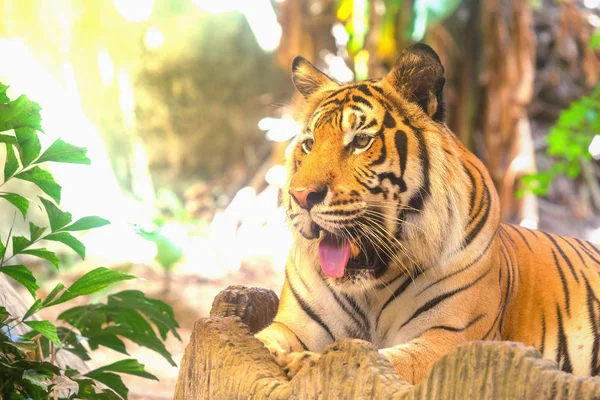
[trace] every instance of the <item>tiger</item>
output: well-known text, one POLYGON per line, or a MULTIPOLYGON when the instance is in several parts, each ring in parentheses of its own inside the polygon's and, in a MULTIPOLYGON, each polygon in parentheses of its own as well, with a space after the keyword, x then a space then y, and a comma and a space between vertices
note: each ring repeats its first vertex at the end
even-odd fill
POLYGON ((292 80, 304 103, 298 122, 303 127, 291 144, 287 165, 288 178, 280 196, 294 240, 287 261, 278 310, 271 324, 256 334, 291 378, 307 363, 314 364, 325 347, 342 338, 361 339, 372 343, 406 381, 415 385, 423 379, 436 361, 462 343, 479 340, 514 341, 538 348, 544 358, 555 360, 561 370, 581 375, 599 375, 600 366, 600 248, 592 243, 501 222, 499 198, 486 167, 446 126, 443 96, 444 68, 437 53, 426 44, 416 43, 403 50, 387 76, 340 85, 300 55, 292 62, 292 80))

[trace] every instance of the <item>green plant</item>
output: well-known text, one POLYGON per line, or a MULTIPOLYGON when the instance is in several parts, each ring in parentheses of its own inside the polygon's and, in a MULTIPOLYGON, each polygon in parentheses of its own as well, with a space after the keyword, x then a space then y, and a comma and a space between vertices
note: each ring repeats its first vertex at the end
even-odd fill
POLYGON ((546 195, 554 178, 559 175, 565 175, 573 179, 579 176, 583 166, 591 161, 592 155, 588 149, 594 137, 600 130, 600 86, 598 86, 588 96, 584 96, 573 102, 567 109, 562 110, 557 121, 551 128, 547 137, 548 146, 547 154, 555 160, 549 168, 534 174, 527 175, 522 178, 522 188, 517 192, 517 196, 521 197, 529 191, 536 195, 546 195))
MULTIPOLYGON (((2 187, 12 179, 28 181, 36 185, 49 198, 39 197, 39 203, 49 219, 47 227, 28 222, 29 237, 13 235, 14 222, 6 238, 0 237, 0 273, 11 278, 26 288, 33 297, 34 303, 24 315, 12 315, 4 305, 0 305, 0 399, 40 399, 49 397, 75 399, 110 399, 127 398, 128 390, 118 373, 129 374, 156 380, 136 359, 125 359, 88 372, 78 370, 69 366, 63 370, 54 363, 57 351, 67 351, 87 362, 94 354, 90 352, 102 346, 127 354, 124 338, 158 353, 170 363, 176 365, 163 343, 169 332, 180 340, 172 309, 161 301, 148 298, 140 291, 128 290, 110 295, 104 303, 72 307, 58 315, 58 324, 39 319, 36 315, 42 309, 69 302, 78 297, 100 292, 109 286, 135 277, 131 275, 101 267, 88 272, 68 287, 60 283, 44 298, 38 298, 36 293, 39 288, 36 278, 27 266, 11 264, 17 255, 27 255, 42 258, 58 271, 60 260, 54 253, 38 245, 43 240, 59 242, 71 248, 83 259, 85 255, 85 245, 70 232, 86 230, 103 226, 110 222, 100 217, 85 217, 73 222, 71 214, 59 209, 61 188, 50 173, 38 166, 45 162, 91 164, 85 149, 69 144, 59 139, 42 152, 38 131, 42 132, 39 105, 23 95, 11 102, 6 93, 8 87, 0 83, 0 133, 0 142, 5 144, 6 150, 2 187), (27 325, 32 330, 22 335, 15 334, 15 326, 27 325)), ((26 222, 31 201, 18 193, 0 191, 0 197, 11 203, 26 222)))

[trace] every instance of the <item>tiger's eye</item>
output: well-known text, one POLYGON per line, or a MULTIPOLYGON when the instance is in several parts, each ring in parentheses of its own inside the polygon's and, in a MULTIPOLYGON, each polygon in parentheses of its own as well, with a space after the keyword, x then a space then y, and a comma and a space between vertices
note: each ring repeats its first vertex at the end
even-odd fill
POLYGON ((307 140, 303 141, 302 146, 303 150, 307 153, 309 153, 312 149, 314 142, 314 140, 312 139, 305 139, 307 140))
POLYGON ((372 139, 369 135, 359 134, 354 137, 353 144, 355 148, 361 149, 367 147, 370 143, 372 139))

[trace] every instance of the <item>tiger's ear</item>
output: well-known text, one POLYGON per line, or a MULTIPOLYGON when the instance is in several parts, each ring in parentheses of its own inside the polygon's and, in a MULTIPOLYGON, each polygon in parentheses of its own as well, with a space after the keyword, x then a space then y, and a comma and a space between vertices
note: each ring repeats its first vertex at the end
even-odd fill
POLYGON ((443 87, 445 82, 444 73, 444 69, 437 54, 432 48, 425 44, 421 43, 415 43, 404 50, 400 55, 392 69, 385 79, 391 86, 408 100, 418 104, 432 119, 438 122, 443 122, 445 112, 443 100, 443 87))
POLYGON ((300 93, 306 98, 327 85, 332 85, 339 86, 334 81, 303 57, 298 56, 294 58, 292 65, 292 79, 295 86, 300 93))

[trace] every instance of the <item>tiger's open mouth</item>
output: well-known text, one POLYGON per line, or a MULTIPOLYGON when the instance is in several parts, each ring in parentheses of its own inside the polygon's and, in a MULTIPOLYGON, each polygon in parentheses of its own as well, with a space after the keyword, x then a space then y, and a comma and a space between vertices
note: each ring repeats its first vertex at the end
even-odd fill
POLYGON ((319 260, 323 274, 329 277, 338 278, 361 271, 368 271, 375 272, 380 261, 375 248, 362 237, 352 228, 347 228, 347 235, 343 236, 332 233, 323 229, 318 224, 313 227, 315 235, 319 239, 318 252, 319 260))

